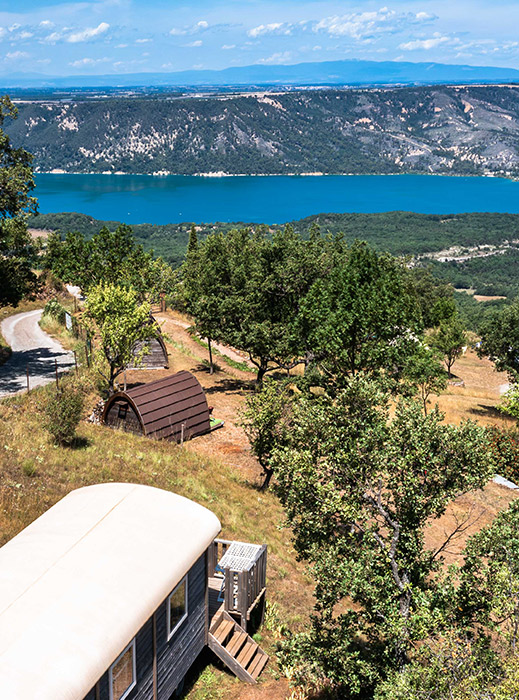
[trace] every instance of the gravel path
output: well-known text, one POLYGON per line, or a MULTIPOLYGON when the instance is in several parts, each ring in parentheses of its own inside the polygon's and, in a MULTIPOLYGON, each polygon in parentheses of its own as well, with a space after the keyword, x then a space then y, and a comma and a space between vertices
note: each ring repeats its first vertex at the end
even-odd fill
POLYGON ((61 345, 42 330, 38 323, 42 315, 42 310, 29 311, 11 316, 2 321, 1 330, 6 342, 11 346, 13 353, 11 357, 4 365, 0 366, 0 398, 25 390, 27 386, 26 370, 28 366, 30 388, 46 384, 55 380, 55 361, 57 361, 60 373, 74 364, 73 353, 65 350, 61 345))

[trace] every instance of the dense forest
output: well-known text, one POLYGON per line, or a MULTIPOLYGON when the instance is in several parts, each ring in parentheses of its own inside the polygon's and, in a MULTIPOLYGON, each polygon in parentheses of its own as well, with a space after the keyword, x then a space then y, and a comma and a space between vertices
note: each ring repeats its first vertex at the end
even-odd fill
MULTIPOLYGON (((312 225, 317 223, 324 234, 343 234, 347 243, 358 239, 365 240, 377 250, 399 255, 418 257, 455 247, 466 257, 479 246, 488 245, 499 246, 519 240, 519 214, 472 213, 455 215, 426 215, 404 212, 368 214, 320 214, 289 223, 304 238, 308 238, 312 225)), ((426 257, 420 257, 420 264, 431 266, 435 276, 450 282, 457 288, 473 288, 478 294, 514 297, 519 293, 519 281, 516 273, 519 261, 519 250, 513 247, 500 254, 461 261, 440 262, 426 257)), ((132 227, 136 240, 147 250, 151 249, 176 268, 184 259, 191 223, 161 225, 141 224, 132 227)), ((38 215, 30 219, 31 228, 55 230, 64 235, 69 231, 78 231, 89 238, 105 226, 114 231, 121 222, 97 220, 80 213, 63 213, 38 215)), ((201 239, 211 233, 257 224, 235 222, 197 225, 197 232, 201 239)), ((282 226, 271 226, 270 231, 280 230, 282 226)))
POLYGON ((519 90, 513 86, 454 87, 437 86, 386 89, 301 91, 218 97, 188 97, 177 99, 119 99, 19 102, 19 119, 5 126, 15 145, 24 147, 33 154, 36 171, 103 172, 151 173, 161 171, 183 174, 222 171, 234 174, 277 174, 315 172, 338 173, 398 173, 402 172, 476 174, 486 173, 513 174, 519 172, 519 90))

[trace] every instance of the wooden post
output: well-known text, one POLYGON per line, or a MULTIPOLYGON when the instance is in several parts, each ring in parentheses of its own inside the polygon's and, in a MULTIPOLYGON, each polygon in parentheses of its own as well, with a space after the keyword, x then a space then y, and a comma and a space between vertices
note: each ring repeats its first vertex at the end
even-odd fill
POLYGON ((29 368, 27 364, 26 369, 26 375, 27 389, 27 393, 31 392, 30 391, 29 373, 29 368))
POLYGON ((180 444, 181 448, 183 447, 184 439, 184 434, 185 424, 184 421, 181 425, 181 440, 180 444))
POLYGON ((127 378, 126 369, 124 372, 124 392, 126 392, 127 388, 127 378))
POLYGON ((73 353, 74 355, 75 367, 75 371, 76 377, 78 374, 78 367, 76 351, 74 349, 73 353))
POLYGON ((57 360, 55 357, 55 373, 56 387, 58 391, 59 389, 59 382, 58 369, 57 360))

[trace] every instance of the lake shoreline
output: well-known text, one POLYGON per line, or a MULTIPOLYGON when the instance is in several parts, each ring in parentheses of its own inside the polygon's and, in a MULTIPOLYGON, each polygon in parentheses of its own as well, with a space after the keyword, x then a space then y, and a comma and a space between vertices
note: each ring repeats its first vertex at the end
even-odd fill
POLYGON ((486 173, 476 174, 472 173, 432 172, 359 173, 351 172, 345 173, 315 172, 261 173, 228 173, 223 171, 211 172, 204 172, 188 174, 168 171, 158 171, 151 173, 133 173, 121 171, 102 171, 72 172, 59 169, 55 169, 48 171, 34 171, 34 175, 72 175, 76 176, 83 175, 130 177, 136 176, 141 177, 164 178, 169 177, 196 177, 213 179, 240 177, 259 177, 263 178, 278 177, 396 177, 407 176, 465 178, 482 178, 510 180, 515 182, 519 181, 519 174, 505 173, 486 173))

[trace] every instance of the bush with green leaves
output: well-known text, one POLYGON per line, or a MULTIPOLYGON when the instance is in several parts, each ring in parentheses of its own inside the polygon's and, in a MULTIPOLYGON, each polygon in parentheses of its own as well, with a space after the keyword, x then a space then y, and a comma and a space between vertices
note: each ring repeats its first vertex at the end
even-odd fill
POLYGON ((71 382, 63 382, 59 390, 51 394, 47 399, 44 406, 44 426, 54 439, 55 443, 64 446, 68 446, 72 444, 76 437, 76 430, 82 415, 84 404, 83 394, 78 386, 71 382))
POLYGON ((65 323, 65 318, 66 310, 62 304, 56 299, 52 299, 48 301, 44 308, 43 315, 52 317, 60 323, 63 324, 65 323))

